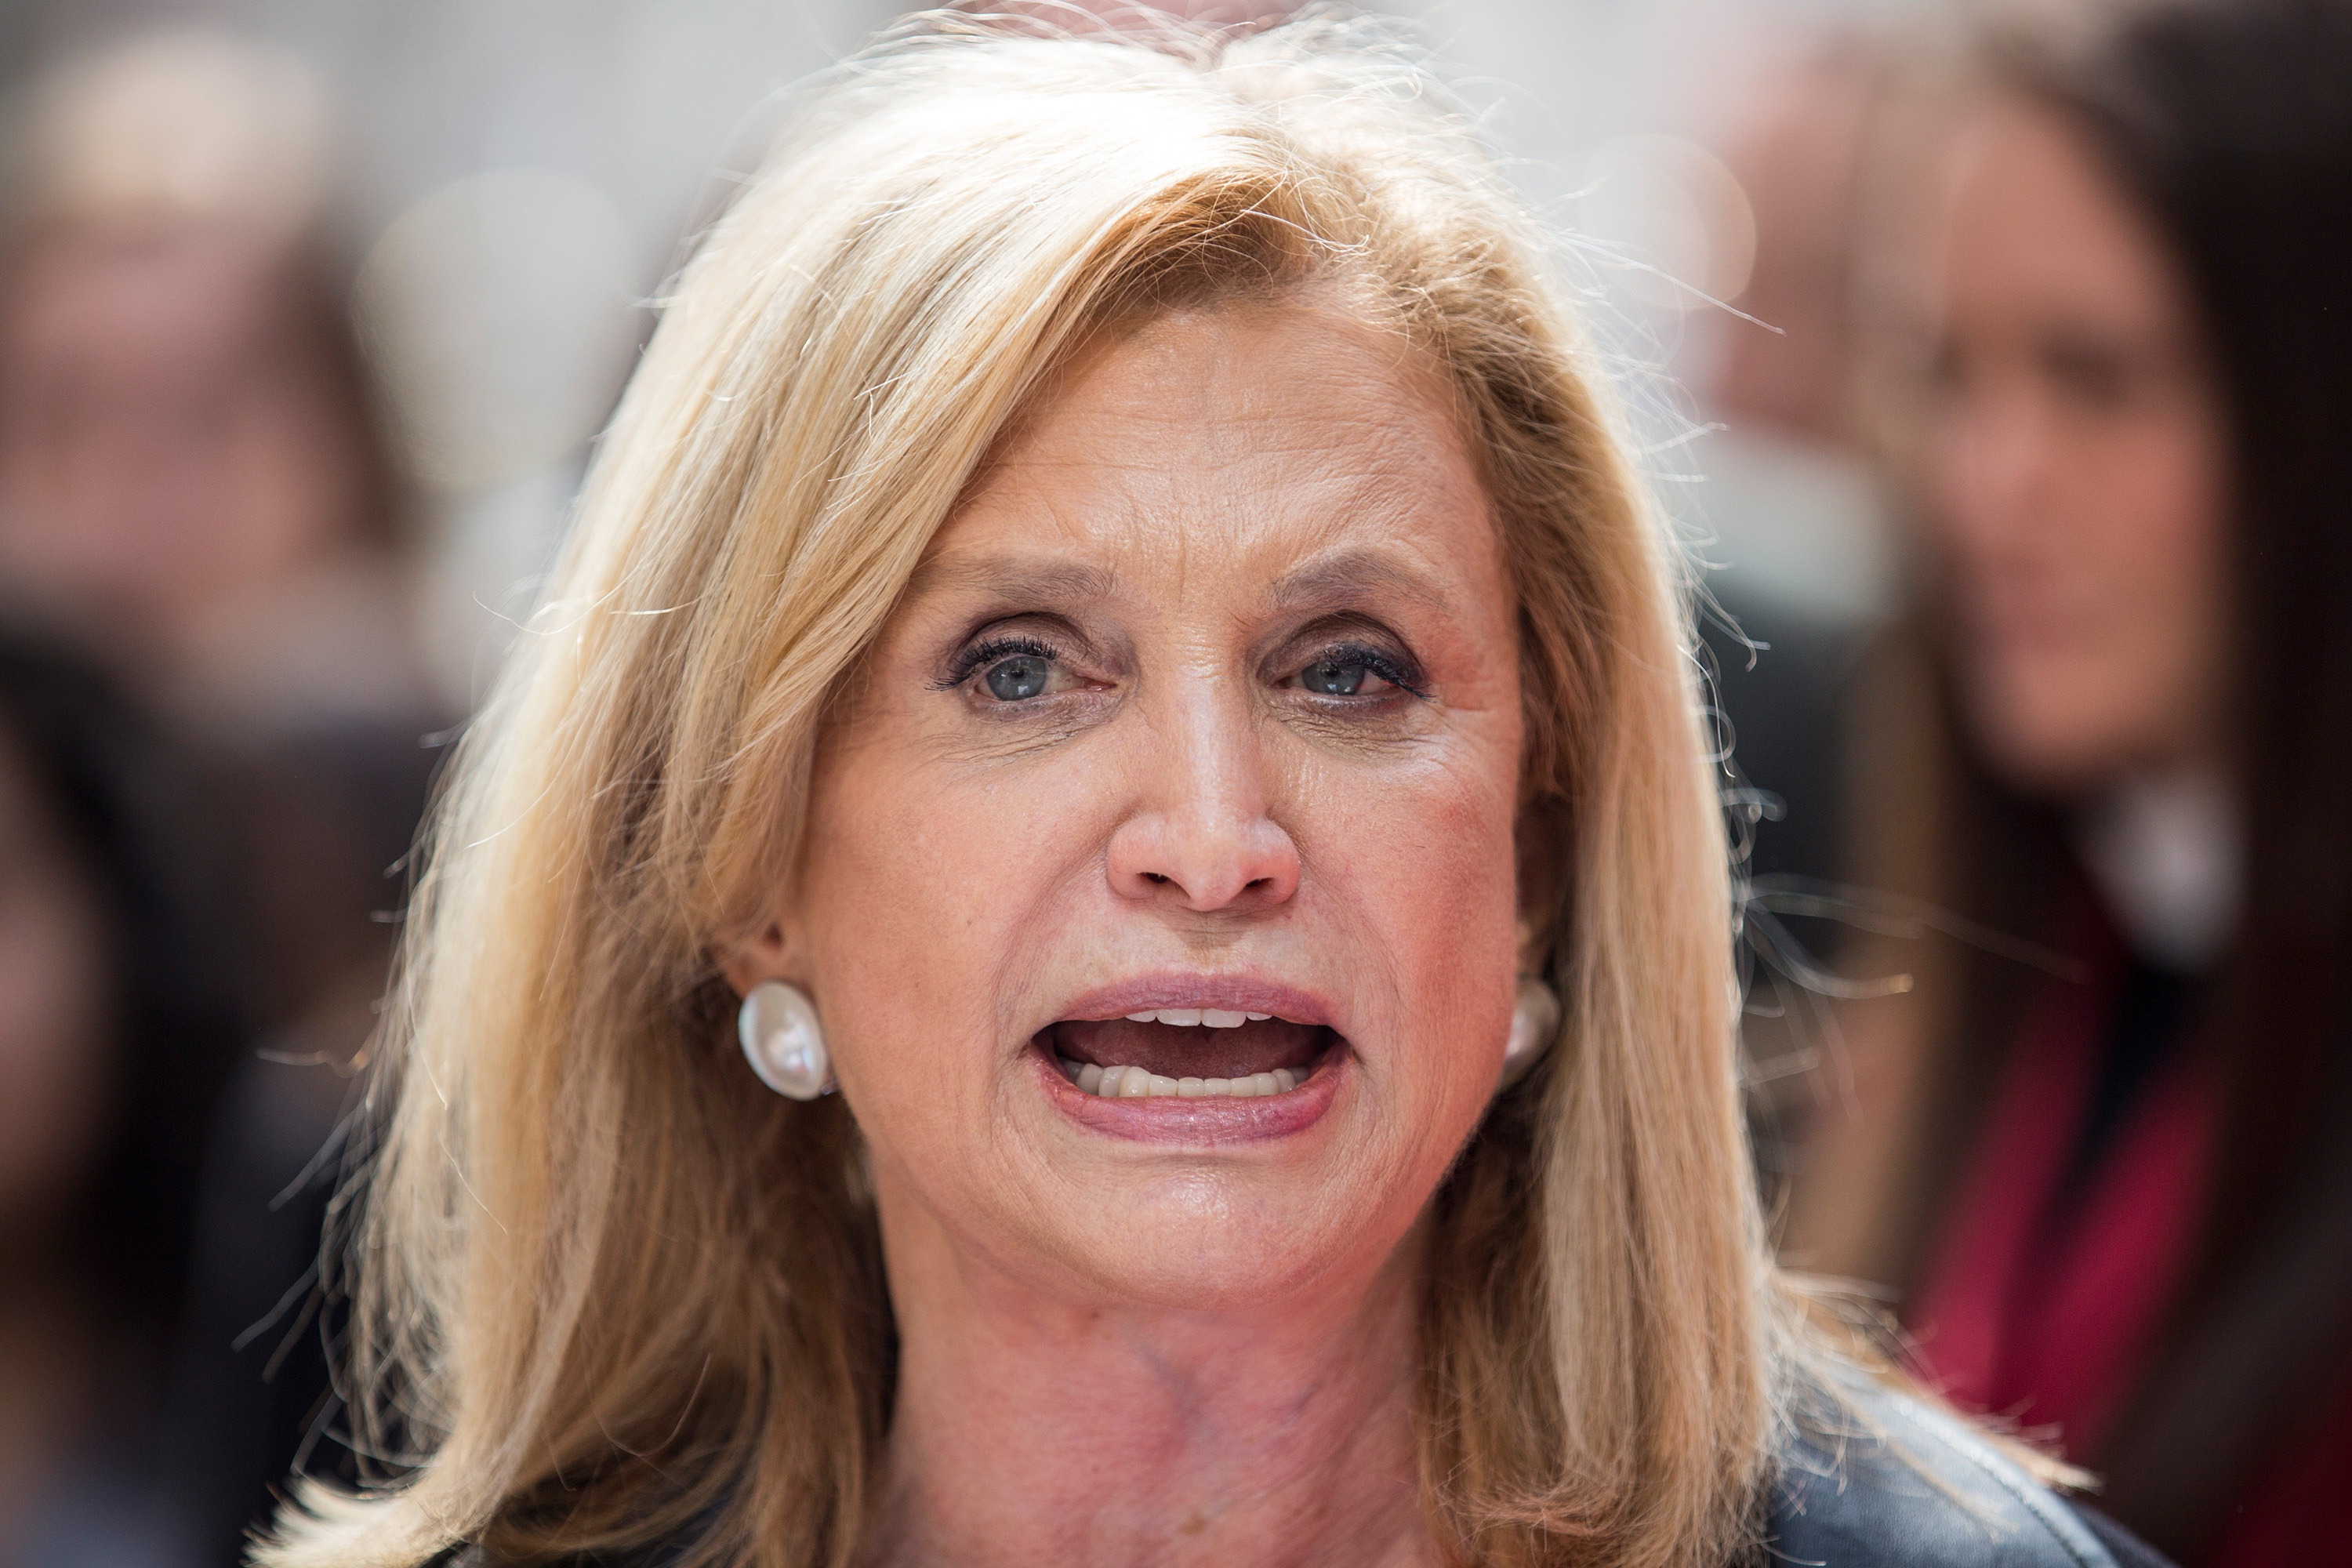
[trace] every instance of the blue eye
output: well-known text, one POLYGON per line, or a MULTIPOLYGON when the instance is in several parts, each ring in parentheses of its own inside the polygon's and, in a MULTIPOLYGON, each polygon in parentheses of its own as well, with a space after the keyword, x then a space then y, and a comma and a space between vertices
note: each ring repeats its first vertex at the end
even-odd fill
POLYGON ((1307 665, 1300 671, 1297 679, 1302 689, 1311 692, 1327 695, 1355 695, 1359 693, 1370 670, 1363 662, 1346 658, 1323 658, 1307 665))
POLYGON ((1317 696, 1343 698, 1388 696, 1402 691, 1420 695, 1417 673, 1398 658, 1370 647, 1333 647, 1299 668, 1282 684, 1317 696))
POLYGON ((1034 654, 1022 654, 1002 659, 989 668, 983 675, 983 683, 993 697, 1008 702, 1024 701, 1046 692, 1054 667, 1051 660, 1034 654))

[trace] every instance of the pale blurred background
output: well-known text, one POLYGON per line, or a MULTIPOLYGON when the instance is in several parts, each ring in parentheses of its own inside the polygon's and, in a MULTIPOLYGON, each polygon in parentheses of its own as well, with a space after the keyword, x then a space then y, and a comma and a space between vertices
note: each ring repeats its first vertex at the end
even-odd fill
MULTIPOLYGON (((289 208, 314 203, 332 258, 349 268, 370 363, 387 387, 419 543, 414 607, 431 679, 460 709, 477 690, 557 532, 583 456, 653 319, 644 304, 678 257, 681 239, 759 144, 763 106, 779 89, 841 57, 896 11, 854 0, 687 0, 659 5, 533 0, 151 5, 60 0, 0 5, 0 85, 14 123, 36 115, 43 75, 159 26, 145 77, 183 76, 172 106, 151 97, 155 135, 254 142, 217 157, 249 160, 289 208), (274 70, 206 59, 200 29, 275 53, 274 70), (189 123, 243 114, 247 126, 189 123)), ((1462 71, 1525 188, 1557 222, 1640 265, 1599 267, 1620 348, 1704 390, 1737 324, 1706 304, 1746 294, 1756 240, 1748 197, 1725 166, 1726 146, 1783 71, 1839 31, 1909 16, 1925 0, 1456 0, 1404 9, 1462 71)), ((1887 567, 1859 478, 1828 443, 1769 445, 1733 419, 1731 433, 1677 450, 1660 471, 1714 476, 1675 486, 1679 510, 1713 526, 1733 582, 1829 616, 1867 614, 1885 598, 1887 567)), ((1714 417, 1695 397, 1680 414, 1714 417)))

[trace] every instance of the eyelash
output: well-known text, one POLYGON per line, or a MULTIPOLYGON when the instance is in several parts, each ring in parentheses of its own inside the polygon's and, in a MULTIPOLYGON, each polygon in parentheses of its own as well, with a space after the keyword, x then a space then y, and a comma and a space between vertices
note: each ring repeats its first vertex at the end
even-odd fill
MULTIPOLYGON (((1025 656, 1060 662, 1062 656, 1060 648, 1033 637, 995 637, 965 648, 953 659, 945 677, 935 683, 935 690, 953 690, 967 683, 982 669, 1004 658, 1025 656)), ((1420 685, 1423 679, 1418 667, 1373 647, 1359 644, 1335 644, 1325 647, 1301 662, 1299 668, 1324 662, 1359 665, 1383 680, 1412 696, 1426 700, 1429 693, 1420 685)), ((1341 702, 1355 700, 1338 697, 1341 702)))
POLYGON ((1054 646, 1034 637, 1011 637, 990 639, 964 649, 952 661, 945 677, 934 685, 938 690, 951 690, 963 685, 986 666, 1007 657, 1027 656, 1060 662, 1061 651, 1054 646))
POLYGON ((1427 700, 1428 694, 1421 686, 1423 677, 1417 667, 1378 648, 1361 644, 1339 644, 1328 647, 1300 663, 1301 669, 1318 663, 1357 664, 1412 697, 1427 700))

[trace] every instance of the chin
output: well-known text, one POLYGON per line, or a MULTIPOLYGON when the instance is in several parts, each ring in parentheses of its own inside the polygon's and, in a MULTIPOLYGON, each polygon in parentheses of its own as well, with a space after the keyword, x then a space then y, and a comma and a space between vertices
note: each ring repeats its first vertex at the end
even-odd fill
POLYGON ((1383 1207, 1376 1194, 1341 1205, 1345 1214, 1334 1215, 1331 1181, 1236 1181, 1234 1173, 1174 1173, 1134 1184, 1130 1191, 1109 1198, 1099 1212, 1108 1223, 1064 1240, 1075 1273, 1085 1281, 1084 1292, 1099 1303, 1208 1313, 1242 1313, 1297 1301, 1329 1287, 1352 1260, 1386 1254, 1388 1247, 1365 1249, 1361 1214, 1383 1207))
POLYGON ((2142 758, 2130 710, 2137 706, 2095 670, 2080 668, 2074 661, 2036 660, 2023 666, 1988 673, 1974 683, 1970 719, 1975 740, 1995 773, 2011 787, 2032 795, 2061 799, 2101 789, 2142 758))
POLYGON ((1443 1160, 1415 1139, 1400 1145, 1387 1135, 1361 1065, 1343 1053, 1291 1089, 1246 1099, 1150 1095, 1123 1100, 1081 1090, 1060 1065, 1032 1059, 1017 1076, 1030 1108, 1008 1123, 1007 1136, 1030 1141, 1036 1154, 992 1222, 970 1227, 1008 1237, 1010 1250, 991 1247, 1000 1267, 1075 1304, 1237 1314, 1310 1299, 1379 1268, 1444 1174, 1443 1160), (1051 1173, 1043 1191, 1035 1184, 1040 1165, 1051 1173))

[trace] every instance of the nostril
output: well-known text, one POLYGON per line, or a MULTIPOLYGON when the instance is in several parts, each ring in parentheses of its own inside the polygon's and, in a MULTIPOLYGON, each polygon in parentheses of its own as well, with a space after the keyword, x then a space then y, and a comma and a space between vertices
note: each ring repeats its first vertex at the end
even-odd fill
POLYGON ((1122 897, 1157 901, 1170 897, 1197 910, 1225 909, 1241 900, 1256 910, 1285 902, 1296 889, 1298 875, 1296 851, 1283 830, 1262 816, 1253 820, 1194 820, 1146 813, 1120 826, 1107 847, 1105 868, 1122 897))

